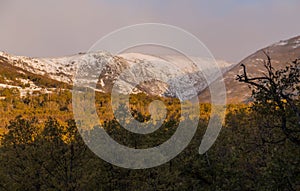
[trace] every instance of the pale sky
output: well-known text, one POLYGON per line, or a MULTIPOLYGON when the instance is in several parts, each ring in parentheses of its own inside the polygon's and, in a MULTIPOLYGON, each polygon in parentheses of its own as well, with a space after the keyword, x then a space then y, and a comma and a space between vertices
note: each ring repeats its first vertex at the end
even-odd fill
POLYGON ((49 1, 33 0, 0 0, 0 50, 13 54, 37 57, 63 56, 87 51, 98 39, 115 30, 129 25, 147 22, 163 23, 177 26, 186 30, 198 37, 210 50, 216 58, 236 62, 241 60, 255 51, 277 41, 300 35, 300 24, 299 20, 300 0, 294 0, 171 0, 134 0, 130 1, 124 0, 53 0, 49 1))

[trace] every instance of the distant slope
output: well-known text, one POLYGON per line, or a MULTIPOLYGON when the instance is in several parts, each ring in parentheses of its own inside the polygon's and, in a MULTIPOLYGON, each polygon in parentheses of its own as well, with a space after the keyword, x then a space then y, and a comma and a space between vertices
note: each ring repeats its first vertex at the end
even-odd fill
MULTIPOLYGON (((155 56, 137 53, 128 53, 115 56, 107 52, 99 51, 98 52, 82 53, 70 56, 55 58, 31 58, 23 56, 14 56, 0 51, 0 56, 12 67, 19 68, 31 74, 35 74, 43 77, 43 79, 51 79, 55 81, 59 81, 66 84, 72 85, 74 80, 74 76, 77 70, 79 75, 87 70, 91 71, 97 76, 99 76, 96 91, 110 93, 116 81, 120 78, 119 83, 117 85, 119 93, 126 93, 132 89, 134 93, 143 92, 150 95, 169 96, 173 97, 179 88, 186 98, 190 95, 189 87, 194 87, 198 93, 202 91, 207 87, 207 83, 201 71, 199 71, 196 65, 184 57, 171 55, 159 57, 155 56), (119 76, 133 65, 135 68, 135 72, 131 72, 122 77, 119 76), (170 79, 174 85, 169 86, 168 84, 156 79, 170 79), (144 77, 152 78, 154 80, 143 81, 144 77), (85 66, 79 70, 78 68, 81 65, 85 66)), ((227 72, 234 64, 223 61, 217 61, 217 62, 223 73, 227 72)), ((193 58, 198 63, 206 62, 210 66, 210 61, 199 58, 193 58)), ((211 75, 217 77, 213 72, 211 75)))
MULTIPOLYGON (((263 52, 264 51, 269 54, 272 60, 273 66, 276 69, 281 69, 285 67, 289 62, 293 61, 298 58, 300 58, 300 36, 299 36, 286 40, 278 42, 260 50, 249 56, 243 60, 237 65, 224 75, 224 81, 226 86, 227 92, 227 101, 230 103, 251 101, 251 91, 247 85, 239 82, 235 79, 238 74, 242 74, 242 68, 239 64, 245 64, 248 73, 250 77, 260 76, 266 71, 263 62, 266 58, 263 52)), ((203 101, 209 101, 209 91, 205 90, 201 96, 203 101)))
POLYGON ((44 75, 41 75, 33 73, 16 66, 15 65, 12 60, 7 59, 7 58, 0 55, 0 88, 14 88, 19 89, 22 97, 28 93, 31 93, 35 91, 42 91, 46 92, 50 91, 51 88, 70 88, 71 86, 67 84, 50 78, 44 75))

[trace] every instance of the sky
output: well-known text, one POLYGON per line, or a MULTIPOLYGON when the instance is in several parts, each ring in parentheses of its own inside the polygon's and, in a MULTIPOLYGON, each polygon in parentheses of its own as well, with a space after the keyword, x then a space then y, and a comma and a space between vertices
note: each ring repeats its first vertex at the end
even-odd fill
POLYGON ((300 5, 300 0, 184 0, 150 0, 146 1, 136 0, 53 0, 49 1, 31 0, 24 1, 18 0, 0 0, 0 50, 13 54, 35 57, 54 57, 74 54, 87 51, 94 43, 106 34, 125 26, 143 23, 162 23, 177 26, 193 34, 205 44, 216 58, 234 62, 238 62, 255 51, 278 41, 300 35, 299 11, 300 5))

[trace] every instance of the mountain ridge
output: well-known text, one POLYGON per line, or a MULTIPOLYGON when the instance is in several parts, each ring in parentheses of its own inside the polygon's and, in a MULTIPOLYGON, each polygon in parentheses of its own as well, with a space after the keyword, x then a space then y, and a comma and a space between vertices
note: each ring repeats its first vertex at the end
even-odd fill
MULTIPOLYGON (((243 64, 247 67, 247 71, 250 77, 255 77, 262 76, 265 71, 266 73, 266 69, 263 62, 267 60, 265 53, 269 55, 271 59, 273 68, 276 70, 285 68, 287 64, 288 64, 295 60, 300 58, 300 36, 296 36, 286 40, 282 40, 265 47, 253 53, 245 58, 230 70, 223 76, 226 88, 227 94, 227 103, 232 103, 251 102, 252 100, 251 96, 252 92, 248 85, 237 81, 236 79, 237 75, 241 75, 243 71, 241 64, 243 64)), ((207 88, 200 96, 202 101, 209 102, 210 98, 210 94, 207 88)))
MULTIPOLYGON (((188 90, 193 87, 200 95, 200 101, 206 102, 210 102, 210 95, 205 77, 202 72, 198 70, 197 65, 193 61, 201 63, 206 63, 206 66, 210 66, 210 60, 192 57, 193 62, 187 58, 177 55, 166 55, 156 56, 147 54, 135 53, 125 53, 117 55, 113 55, 108 52, 102 51, 82 53, 64 57, 52 58, 32 58, 24 56, 15 56, 4 52, 0 52, 0 64, 5 68, 9 67, 14 72, 13 76, 20 76, 13 83, 0 73, 0 87, 14 88, 17 84, 19 89, 23 91, 22 96, 26 93, 24 86, 28 86, 32 89, 41 89, 37 83, 32 80, 34 75, 38 78, 51 82, 55 83, 59 87, 64 86, 70 89, 74 82, 74 76, 81 72, 78 66, 86 66, 94 75, 94 89, 99 92, 110 93, 113 87, 121 93, 145 93, 149 95, 173 97, 177 97, 176 92, 182 93, 184 98, 189 98, 193 94, 188 90), (170 79, 169 84, 158 79, 170 79), (25 73, 22 78, 20 73, 25 73), (143 81, 143 77, 149 80, 143 81), (136 67, 131 70, 132 67, 136 67)), ((275 69, 280 69, 286 66, 286 64, 300 57, 300 36, 295 37, 277 42, 255 52, 247 57, 237 64, 227 62, 218 59, 217 63, 221 70, 223 77, 219 76, 213 76, 217 73, 211 73, 212 79, 223 78, 226 87, 228 103, 241 102, 247 102, 251 101, 251 91, 247 85, 240 83, 236 80, 236 76, 242 72, 241 63, 246 65, 249 76, 261 76, 265 70, 263 63, 266 58, 264 52, 268 53, 272 60, 275 69)), ((47 89, 45 83, 42 88, 47 89)))
MULTIPOLYGON (((7 59, 9 64, 23 69, 30 72, 72 85, 76 71, 83 72, 77 68, 81 65, 90 64, 85 68, 95 67, 91 70, 100 72, 94 75, 99 75, 98 82, 95 90, 105 93, 110 93, 116 81, 118 80, 119 90, 122 93, 126 93, 132 89, 132 93, 139 93, 143 92, 150 95, 168 96, 175 97, 176 92, 179 89, 184 89, 191 84, 199 92, 205 89, 207 85, 203 74, 202 74, 194 63, 183 57, 170 55, 160 56, 160 57, 138 53, 126 53, 115 56, 107 52, 101 51, 96 52, 82 53, 66 57, 54 58, 33 58, 22 56, 14 56, 0 51, 0 56, 7 59), (161 79, 174 79, 184 83, 179 87, 174 88, 177 84, 173 83, 173 89, 166 83, 159 80, 155 80, 156 78, 161 79), (134 66, 135 70, 133 73, 127 74, 120 80, 120 74, 134 66), (141 76, 147 78, 152 78, 154 79, 143 82, 141 76), (185 75, 177 75, 182 73, 185 75), (98 70, 100 66, 101 71, 98 70)), ((223 73, 229 70, 233 64, 225 61, 217 61, 223 73)), ((210 60, 205 60, 198 58, 192 58, 198 62, 204 62, 210 64, 210 60)), ((189 91, 181 91, 185 94, 189 91)), ((189 95, 183 95, 183 97, 188 97, 189 95)))

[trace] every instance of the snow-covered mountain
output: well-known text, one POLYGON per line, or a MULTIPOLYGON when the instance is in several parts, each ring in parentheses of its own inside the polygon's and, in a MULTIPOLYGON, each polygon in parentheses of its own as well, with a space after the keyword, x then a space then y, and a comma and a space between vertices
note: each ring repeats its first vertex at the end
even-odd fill
MULTIPOLYGON (((192 95, 191 88, 193 88, 199 93, 207 87, 207 82, 202 72, 198 69, 197 65, 202 64, 202 70, 211 71, 210 78, 211 82, 218 77, 212 68, 211 60, 198 58, 192 58, 195 63, 185 57, 169 55, 163 56, 155 56, 137 53, 126 53, 115 56, 107 52, 99 51, 100 52, 80 53, 75 55, 57 58, 32 58, 21 56, 14 56, 0 51, 0 57, 6 60, 7 63, 13 66, 37 75, 44 76, 51 79, 72 85, 75 81, 75 75, 77 81, 79 80, 83 83, 90 84, 94 84, 95 90, 106 93, 111 92, 113 87, 118 91, 125 94, 130 92, 135 93, 143 92, 151 95, 168 96, 182 96, 186 98, 192 95), (181 92, 181 95, 175 95, 175 92, 181 92)), ((216 61, 223 74, 235 65, 224 61, 216 61)))
POLYGON ((0 56, 6 59, 8 63, 12 65, 20 68, 32 73, 40 75, 47 76, 55 80, 56 80, 67 83, 72 83, 72 78, 77 68, 75 62, 72 61, 80 59, 81 55, 80 54, 72 56, 67 57, 53 58, 33 58, 22 56, 15 56, 4 52, 0 52, 0 56))
MULTIPOLYGON (((66 87, 71 88, 73 84, 79 81, 87 86, 93 87, 97 91, 106 93, 111 92, 113 88, 123 94, 144 92, 145 94, 164 96, 175 96, 183 98, 190 98, 193 89, 200 94, 200 101, 208 102, 210 97, 209 93, 207 80, 197 66, 202 64, 202 70, 208 71, 210 83, 219 77, 216 73, 210 60, 198 58, 192 58, 192 61, 182 56, 167 55, 163 56, 155 56, 137 53, 126 53, 118 55, 113 55, 107 52, 99 51, 98 52, 80 53, 75 55, 57 58, 32 58, 21 56, 14 56, 0 51, 0 88, 18 88, 23 96, 26 92, 41 91, 47 92, 52 91, 48 88, 66 87)), ((236 79, 237 74, 241 74, 242 70, 241 63, 246 65, 249 76, 261 76, 265 70, 263 62, 266 58, 262 51, 263 50, 271 56, 274 68, 279 69, 284 68, 286 64, 300 57, 300 36, 275 43, 254 53, 243 60, 238 64, 234 64, 218 60, 217 63, 223 74, 223 80, 226 86, 228 102, 240 102, 249 100, 251 96, 251 91, 247 85, 238 82, 236 79)))

